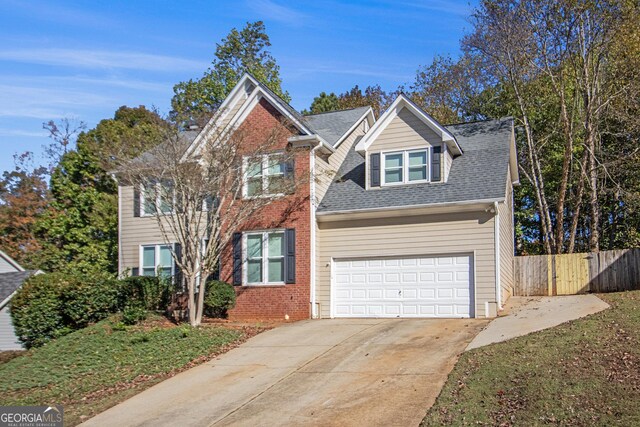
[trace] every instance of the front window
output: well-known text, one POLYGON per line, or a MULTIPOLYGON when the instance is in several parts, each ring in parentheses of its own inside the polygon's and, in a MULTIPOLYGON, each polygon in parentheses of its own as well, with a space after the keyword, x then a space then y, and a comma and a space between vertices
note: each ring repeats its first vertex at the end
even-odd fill
POLYGON ((171 277, 173 274, 173 264, 174 266, 170 245, 147 245, 142 246, 141 265, 141 271, 143 276, 156 276, 171 277))
POLYGON ((387 153, 383 154, 384 162, 383 184, 389 185, 417 182, 425 182, 429 180, 428 155, 428 150, 412 150, 408 151, 387 153))
POLYGON ((143 187, 141 194, 142 215, 170 214, 173 210, 175 195, 174 185, 168 181, 149 180, 143 187))
POLYGON ((246 197, 264 196, 281 194, 284 192, 285 174, 285 163, 282 155, 273 154, 271 155, 263 155, 246 159, 245 167, 246 181, 244 192, 246 197))
POLYGON ((284 232, 279 231, 275 232, 267 232, 251 233, 245 234, 246 268, 246 283, 251 284, 263 284, 284 283, 284 232))

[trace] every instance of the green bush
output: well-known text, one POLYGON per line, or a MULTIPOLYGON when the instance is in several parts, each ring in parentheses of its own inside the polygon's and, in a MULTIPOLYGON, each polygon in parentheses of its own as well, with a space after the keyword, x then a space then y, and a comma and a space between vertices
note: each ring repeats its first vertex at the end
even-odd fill
POLYGON ((72 285, 77 278, 59 273, 32 276, 26 281, 10 301, 10 312, 15 330, 18 337, 27 347, 40 346, 49 340, 65 334, 72 330, 65 324, 62 295, 65 288, 72 285))
POLYGON ((31 276, 12 299, 10 311, 17 334, 28 348, 41 345, 50 340, 104 319, 113 313, 127 311, 126 317, 131 323, 136 323, 144 318, 141 313, 150 310, 163 310, 167 308, 173 289, 169 280, 152 277, 133 277, 121 280, 107 274, 86 275, 58 273, 31 276))
POLYGON ((232 285, 226 282, 220 281, 209 281, 206 285, 204 303, 207 316, 225 318, 227 317, 227 311, 235 306, 236 300, 236 296, 235 291, 232 285))
POLYGON ((147 310, 140 305, 136 304, 132 304, 125 307, 122 313, 122 322, 126 325, 134 325, 146 319, 147 315, 147 310))
POLYGON ((128 302, 136 302, 147 310, 156 311, 161 311, 166 309, 170 303, 171 297, 174 291, 174 286, 170 279, 152 276, 135 276, 122 279, 122 284, 126 292, 128 302))

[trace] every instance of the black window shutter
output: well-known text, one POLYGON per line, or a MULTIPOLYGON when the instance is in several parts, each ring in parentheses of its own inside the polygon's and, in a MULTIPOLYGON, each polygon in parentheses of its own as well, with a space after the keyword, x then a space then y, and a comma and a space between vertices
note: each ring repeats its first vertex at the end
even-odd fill
POLYGON ((237 232, 234 233, 232 238, 233 252, 233 285, 237 286, 242 284, 242 233, 237 232))
POLYGON ((295 272, 296 268, 295 263, 295 229, 286 229, 285 232, 285 283, 292 284, 296 282, 295 277, 295 272))
POLYGON ((140 217, 141 212, 140 199, 140 189, 138 185, 134 185, 133 190, 133 216, 136 217, 140 217))
POLYGON ((293 178, 294 174, 294 170, 295 164, 293 159, 289 159, 289 160, 285 162, 285 176, 289 178, 293 178))
POLYGON ((431 173, 431 181, 437 182, 441 180, 441 160, 442 156, 441 151, 442 150, 441 146, 434 146, 432 149, 431 173))
POLYGON ((182 289, 183 283, 183 275, 177 263, 178 260, 181 260, 182 256, 182 249, 180 243, 175 243, 174 246, 175 257, 174 262, 174 272, 175 272, 174 276, 175 282, 179 289, 182 289))
POLYGON ((295 168, 295 164, 293 159, 289 159, 289 160, 285 162, 285 169, 284 173, 285 179, 289 181, 288 184, 290 185, 286 185, 289 194, 295 193, 295 172, 294 174, 295 168))
POLYGON ((139 267, 133 267, 131 270, 131 276, 139 276, 139 267))
POLYGON ((221 261, 219 257, 217 268, 211 275, 211 279, 217 281, 221 280, 220 279, 221 265, 221 261))
POLYGON ((380 187, 380 153, 374 153, 370 155, 370 187, 380 187))

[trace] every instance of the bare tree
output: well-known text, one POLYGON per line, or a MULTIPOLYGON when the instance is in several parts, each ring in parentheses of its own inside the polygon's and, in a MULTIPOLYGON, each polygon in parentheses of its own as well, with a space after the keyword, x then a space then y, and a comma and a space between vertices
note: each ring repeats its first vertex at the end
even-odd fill
POLYGON ((86 123, 75 119, 63 118, 58 122, 51 120, 42 124, 42 128, 49 132, 49 137, 53 142, 44 148, 46 154, 50 160, 49 167, 51 169, 60 162, 61 157, 69 151, 71 145, 80 133, 86 129, 86 123))
MULTIPOLYGON (((288 123, 282 122, 271 128, 257 132, 244 126, 238 128, 209 126, 204 129, 197 149, 187 152, 188 142, 178 130, 168 125, 164 129, 164 142, 146 154, 120 167, 120 179, 140 188, 145 200, 153 200, 144 207, 151 211, 167 244, 176 242, 179 246, 170 246, 174 260, 182 275, 188 294, 188 313, 190 325, 196 326, 201 323, 204 305, 205 287, 209 277, 217 269, 223 253, 236 231, 249 228, 254 224, 261 225, 268 221, 273 224, 282 223, 289 214, 309 202, 308 192, 296 191, 311 179, 303 161, 295 161, 301 149, 287 147, 287 138, 292 132, 288 123), (272 218, 265 208, 276 203, 286 212, 281 218, 272 218)), ((308 159, 308 149, 304 158, 308 159)))

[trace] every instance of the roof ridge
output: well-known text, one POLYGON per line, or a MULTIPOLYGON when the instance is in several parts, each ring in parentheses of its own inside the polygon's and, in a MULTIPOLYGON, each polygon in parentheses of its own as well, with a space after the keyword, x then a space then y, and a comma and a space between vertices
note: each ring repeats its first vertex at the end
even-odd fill
POLYGON ((454 126, 470 124, 479 123, 484 123, 489 122, 500 121, 513 120, 513 116, 503 116, 505 117, 487 119, 481 120, 475 120, 464 122, 460 122, 444 124, 442 125, 446 127, 449 126, 454 126))
POLYGON ((327 111, 319 113, 305 115, 301 116, 304 118, 322 115, 326 114, 337 113, 356 110, 358 109, 367 108, 373 108, 369 105, 365 106, 363 106, 344 109, 338 110, 327 111))

